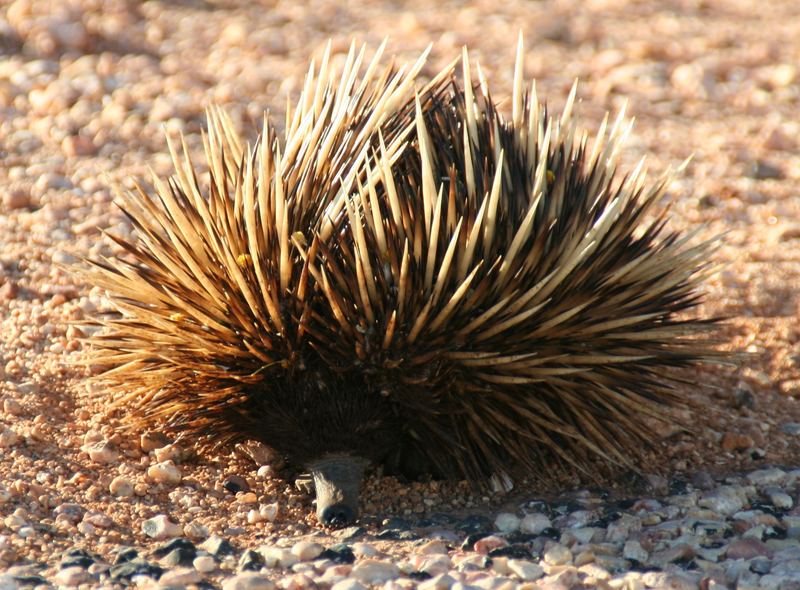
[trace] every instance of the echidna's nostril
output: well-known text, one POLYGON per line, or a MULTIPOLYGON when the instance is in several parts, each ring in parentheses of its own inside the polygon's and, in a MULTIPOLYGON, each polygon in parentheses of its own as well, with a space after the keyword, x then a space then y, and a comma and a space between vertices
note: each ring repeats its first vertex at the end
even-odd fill
POLYGON ((343 527, 353 523, 357 517, 355 510, 344 504, 334 504, 323 509, 320 518, 323 525, 334 527, 343 527))

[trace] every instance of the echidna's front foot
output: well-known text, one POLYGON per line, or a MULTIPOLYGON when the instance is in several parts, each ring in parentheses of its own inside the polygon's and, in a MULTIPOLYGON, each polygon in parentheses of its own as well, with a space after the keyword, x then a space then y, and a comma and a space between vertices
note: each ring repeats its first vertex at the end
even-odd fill
POLYGON ((316 492, 316 512, 319 522, 325 526, 340 528, 355 522, 358 517, 360 487, 367 461, 363 459, 346 455, 329 455, 309 465, 316 492))

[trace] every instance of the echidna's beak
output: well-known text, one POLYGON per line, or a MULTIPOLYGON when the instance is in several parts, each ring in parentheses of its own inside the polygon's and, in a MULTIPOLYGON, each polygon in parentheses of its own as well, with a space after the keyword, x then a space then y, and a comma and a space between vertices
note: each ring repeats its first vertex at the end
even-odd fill
POLYGON ((328 455, 308 466, 314 481, 316 496, 316 512, 319 522, 325 526, 340 528, 354 523, 358 517, 360 485, 367 462, 361 458, 344 455, 328 455))

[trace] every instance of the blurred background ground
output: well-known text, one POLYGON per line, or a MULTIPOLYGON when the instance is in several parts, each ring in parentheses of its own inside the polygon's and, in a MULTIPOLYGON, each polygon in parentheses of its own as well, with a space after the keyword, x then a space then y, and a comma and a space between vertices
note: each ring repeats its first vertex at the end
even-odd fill
MULTIPOLYGON (((697 417, 695 434, 672 433, 648 462, 654 475, 689 478, 700 470, 726 474, 770 463, 797 466, 800 435, 800 356, 797 349, 800 260, 800 22, 795 1, 642 1, 598 0, 439 2, 201 2, 19 0, 0 3, 0 420, 0 534, 13 527, 13 513, 21 508, 30 520, 53 526, 53 531, 0 546, 0 563, 52 551, 52 540, 81 538, 96 550, 122 542, 143 541, 140 520, 164 512, 180 525, 198 522, 213 532, 233 531, 247 539, 302 534, 314 523, 308 501, 275 476, 258 482, 253 464, 230 454, 181 462, 183 480, 179 486, 153 482, 144 475, 153 458, 142 452, 138 438, 118 433, 100 417, 101 403, 87 399, 83 373, 69 364, 80 352, 79 333, 67 323, 96 311, 101 298, 63 265, 114 251, 99 229, 129 231, 112 202, 113 184, 130 185, 130 178, 171 172, 163 131, 184 132, 193 150, 198 148, 206 106, 221 103, 251 138, 266 108, 280 128, 287 95, 297 97, 310 58, 320 57, 329 38, 338 63, 354 38, 374 48, 389 36, 388 53, 409 61, 434 42, 425 75, 431 75, 455 58, 466 43, 486 74, 497 98, 509 95, 517 31, 526 35, 525 77, 537 79, 540 95, 558 110, 575 78, 580 79, 578 111, 588 129, 596 128, 606 110, 617 111, 625 101, 637 121, 623 160, 630 167, 644 154, 654 174, 694 156, 683 175, 669 186, 675 229, 701 228, 699 239, 727 232, 716 258, 724 267, 708 284, 706 302, 698 313, 730 318, 721 329, 722 348, 746 353, 734 365, 699 369, 686 379, 712 388, 687 385, 685 392, 710 409, 697 417), (221 481, 233 473, 251 480, 258 503, 282 505, 275 523, 247 523, 253 500, 224 491, 221 481), (72 502, 102 516, 82 527, 66 518, 55 524, 54 509, 72 502), (108 488, 118 475, 136 485, 135 496, 120 501, 108 488), (87 453, 91 444, 109 453, 87 453)), ((502 497, 483 498, 458 485, 414 484, 372 479, 366 493, 367 514, 453 510, 502 503, 502 497)))

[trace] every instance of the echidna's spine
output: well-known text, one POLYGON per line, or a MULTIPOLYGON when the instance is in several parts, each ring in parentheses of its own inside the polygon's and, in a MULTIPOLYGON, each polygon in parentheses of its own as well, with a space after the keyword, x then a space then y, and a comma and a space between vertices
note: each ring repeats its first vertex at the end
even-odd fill
POLYGON ((438 96, 425 109, 417 102, 413 150, 404 152, 402 162, 391 164, 380 150, 366 163, 370 180, 344 202, 349 222, 344 239, 325 245, 316 272, 336 321, 330 325, 331 358, 353 358, 403 393, 395 401, 406 410, 409 437, 423 451, 436 447, 451 452, 426 452, 443 473, 477 480, 523 467, 541 474, 556 459, 593 472, 597 456, 626 464, 652 436, 645 417, 664 418, 664 408, 687 403, 672 387, 669 370, 715 356, 704 336, 712 322, 689 320, 681 314, 698 302, 698 286, 711 270, 709 243, 690 245, 689 238, 666 230, 666 209, 657 210, 670 173, 648 186, 642 164, 621 180, 614 177, 620 145, 632 127, 622 111, 609 129, 607 119, 590 145, 588 134, 578 132, 571 113, 577 90, 573 87, 560 118, 551 118, 536 98, 535 86, 523 92, 521 42, 515 72, 510 120, 496 110, 482 74, 474 97, 468 55, 463 54, 463 88, 454 81, 447 95, 438 96))

